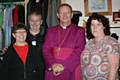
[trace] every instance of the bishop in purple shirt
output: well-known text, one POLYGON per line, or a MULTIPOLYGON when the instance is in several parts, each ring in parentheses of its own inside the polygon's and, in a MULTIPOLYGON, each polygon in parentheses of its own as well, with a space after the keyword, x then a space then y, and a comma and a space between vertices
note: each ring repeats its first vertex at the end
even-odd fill
POLYGON ((60 24, 49 28, 46 36, 44 45, 43 46, 43 54, 45 61, 46 67, 45 76, 45 80, 81 80, 80 75, 81 77, 80 62, 80 56, 82 51, 83 51, 85 44, 85 30, 81 27, 78 26, 71 23, 72 13, 72 7, 70 5, 66 4, 61 4, 58 9, 58 11, 57 15, 60 21, 60 24))

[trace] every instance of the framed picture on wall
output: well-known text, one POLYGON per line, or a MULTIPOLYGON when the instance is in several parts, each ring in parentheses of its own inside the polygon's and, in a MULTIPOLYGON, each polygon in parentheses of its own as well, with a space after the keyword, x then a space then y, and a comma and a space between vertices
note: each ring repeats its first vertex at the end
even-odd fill
POLYGON ((120 12, 113 12, 113 21, 120 21, 120 12))
POLYGON ((99 13, 103 15, 111 15, 112 13, 112 0, 84 0, 84 6, 85 12, 85 16, 90 16, 91 14, 91 13, 95 12, 99 13))

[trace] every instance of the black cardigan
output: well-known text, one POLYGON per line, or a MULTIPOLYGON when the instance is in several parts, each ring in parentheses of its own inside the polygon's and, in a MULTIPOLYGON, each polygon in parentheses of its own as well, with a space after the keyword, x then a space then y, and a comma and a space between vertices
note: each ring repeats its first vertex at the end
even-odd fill
POLYGON ((25 66, 22 61, 18 55, 13 47, 14 46, 10 46, 8 49, 7 53, 6 53, 3 61, 2 72, 3 72, 2 79, 0 80, 44 80, 44 65, 42 57, 42 54, 41 53, 37 53, 33 48, 35 47, 31 47, 29 44, 29 49, 26 61, 26 62, 25 66))

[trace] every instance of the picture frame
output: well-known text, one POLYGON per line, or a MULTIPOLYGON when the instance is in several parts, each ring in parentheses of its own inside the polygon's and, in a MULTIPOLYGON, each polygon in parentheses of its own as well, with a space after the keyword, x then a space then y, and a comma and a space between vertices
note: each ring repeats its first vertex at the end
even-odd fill
POLYGON ((113 12, 113 21, 120 21, 120 12, 113 12))
POLYGON ((112 15, 112 0, 84 0, 84 4, 85 16, 89 16, 93 13, 95 12, 103 15, 112 15))

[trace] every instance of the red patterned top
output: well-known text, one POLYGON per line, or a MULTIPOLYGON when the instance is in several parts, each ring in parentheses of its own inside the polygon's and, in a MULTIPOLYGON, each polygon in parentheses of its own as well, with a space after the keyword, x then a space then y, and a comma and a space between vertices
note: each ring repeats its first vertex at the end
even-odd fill
POLYGON ((105 38, 98 42, 94 42, 96 41, 93 39, 92 39, 87 43, 85 48, 81 56, 81 60, 82 70, 83 77, 84 79, 82 80, 108 80, 108 76, 110 71, 110 65, 109 60, 107 54, 110 54, 119 55, 119 45, 117 41, 118 40, 113 39, 112 37, 106 36, 105 38))

